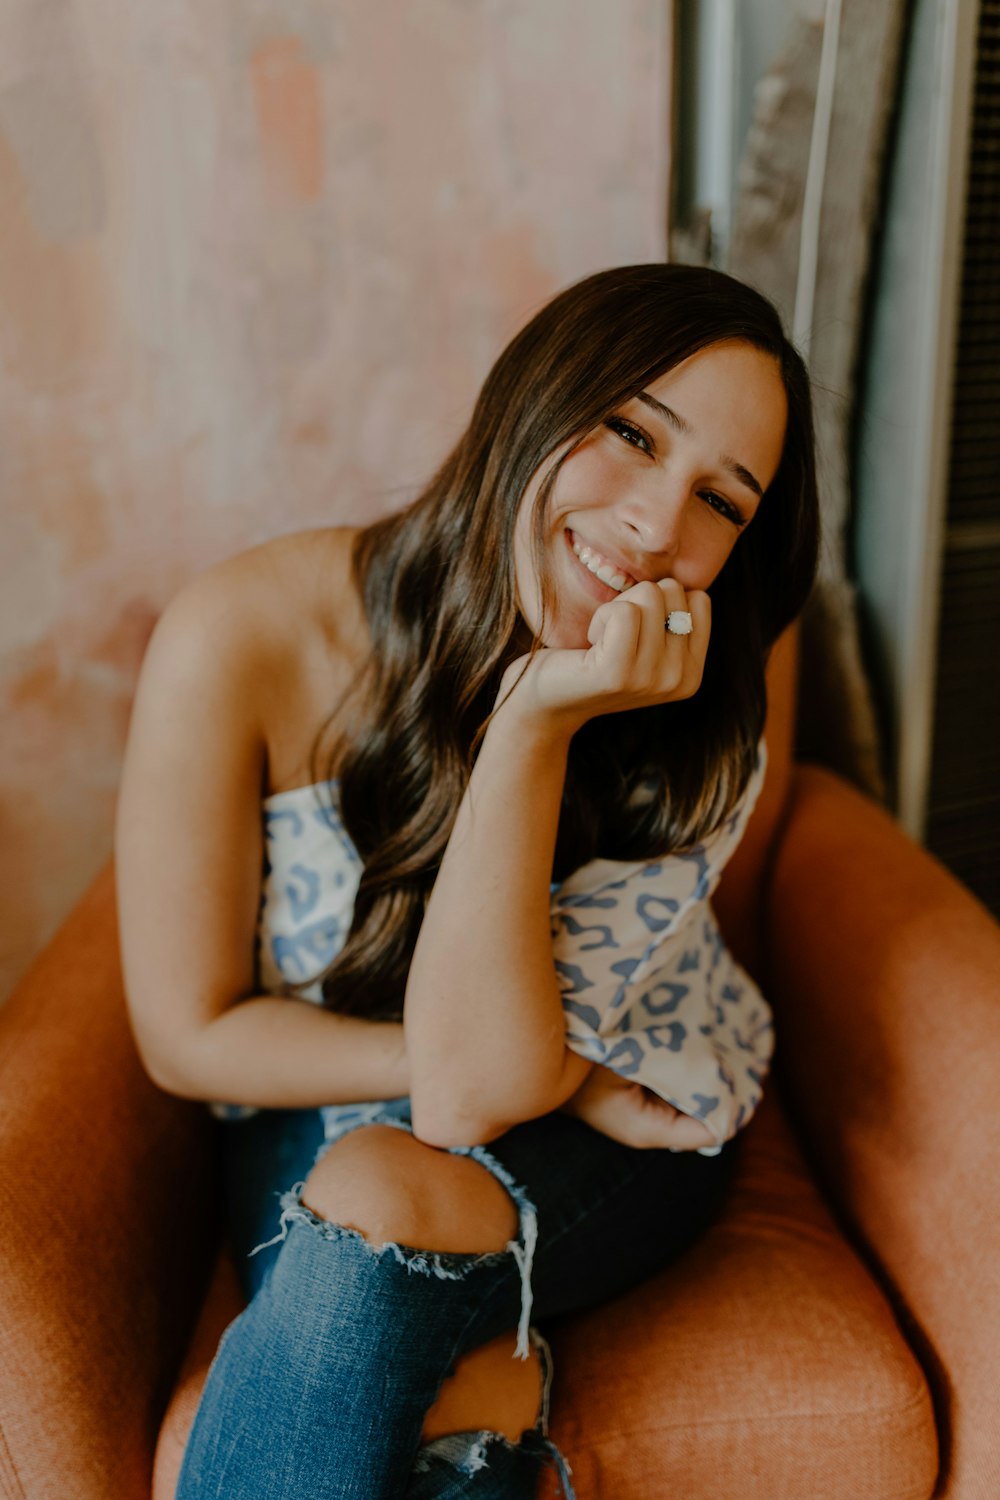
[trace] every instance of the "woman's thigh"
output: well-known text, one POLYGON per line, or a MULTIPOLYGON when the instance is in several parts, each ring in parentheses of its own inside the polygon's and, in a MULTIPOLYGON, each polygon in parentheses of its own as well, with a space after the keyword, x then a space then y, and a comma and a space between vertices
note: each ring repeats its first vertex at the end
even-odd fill
MULTIPOLYGON (((523 1208, 533 1212, 537 1230, 531 1270, 532 1317, 547 1318, 617 1296, 677 1258, 705 1231, 725 1197, 739 1143, 731 1140, 719 1155, 635 1149, 616 1142, 571 1116, 555 1112, 517 1126, 483 1147, 457 1148, 512 1184, 523 1208)), ((294 1184, 304 1182, 318 1158, 346 1133, 366 1124, 387 1123, 411 1130, 409 1099, 400 1098, 375 1106, 329 1110, 264 1110, 246 1120, 225 1122, 225 1189, 229 1232, 245 1295, 253 1297, 277 1256, 282 1241, 250 1253, 276 1236, 280 1214, 279 1200, 294 1184)))
POLYGON ((325 1144, 323 1117, 319 1109, 263 1109, 250 1118, 223 1121, 223 1177, 225 1218, 238 1275, 248 1301, 256 1293, 280 1249, 280 1242, 254 1255, 253 1250, 273 1237, 279 1226, 281 1196, 296 1183, 305 1180, 325 1144))
POLYGON ((704 1232, 724 1202, 739 1143, 731 1140, 717 1156, 702 1156, 696 1152, 640 1149, 624 1146, 569 1115, 555 1112, 515 1127, 486 1148, 526 1190, 536 1207, 539 1228, 532 1275, 535 1317, 546 1318, 588 1306, 622 1294, 679 1257, 704 1232))

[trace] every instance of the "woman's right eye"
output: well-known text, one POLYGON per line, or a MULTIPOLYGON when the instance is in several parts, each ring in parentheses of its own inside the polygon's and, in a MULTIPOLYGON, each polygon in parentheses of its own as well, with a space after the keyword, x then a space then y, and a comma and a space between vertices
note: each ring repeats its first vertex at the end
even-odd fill
POLYGON ((642 429, 626 419, 618 417, 612 417, 605 420, 605 426, 616 433, 632 446, 649 453, 653 453, 653 442, 649 435, 642 429))

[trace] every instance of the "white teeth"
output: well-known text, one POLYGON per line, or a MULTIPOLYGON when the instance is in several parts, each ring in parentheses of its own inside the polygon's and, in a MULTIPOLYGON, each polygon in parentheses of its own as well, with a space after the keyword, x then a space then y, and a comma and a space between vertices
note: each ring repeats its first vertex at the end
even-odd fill
POLYGON ((588 545, 574 542, 573 549, 575 553, 588 569, 609 586, 620 592, 630 586, 630 580, 626 575, 615 571, 612 565, 601 561, 598 554, 594 553, 588 545))

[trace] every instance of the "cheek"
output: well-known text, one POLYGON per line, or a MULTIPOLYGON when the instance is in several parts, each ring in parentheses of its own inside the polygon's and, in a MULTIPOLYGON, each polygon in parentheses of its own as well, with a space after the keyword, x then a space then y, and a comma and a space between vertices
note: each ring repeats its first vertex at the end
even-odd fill
POLYGON ((730 535, 711 517, 703 517, 691 526, 690 533, 681 549, 675 573, 678 582, 687 590, 707 590, 721 572, 739 539, 737 535, 730 535))
POLYGON ((621 482, 621 468, 610 451, 603 443, 598 442, 579 451, 564 464, 557 487, 555 509, 562 511, 572 507, 586 509, 608 503, 614 496, 621 482))

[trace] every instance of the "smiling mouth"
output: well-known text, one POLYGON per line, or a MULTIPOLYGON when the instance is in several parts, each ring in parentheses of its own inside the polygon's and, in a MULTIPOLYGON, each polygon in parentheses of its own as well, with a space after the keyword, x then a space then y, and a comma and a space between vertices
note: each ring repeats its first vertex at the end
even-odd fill
POLYGON ((609 588, 620 593, 633 586, 638 581, 606 560, 597 550, 581 540, 574 532, 567 530, 567 534, 573 553, 585 568, 609 588))

